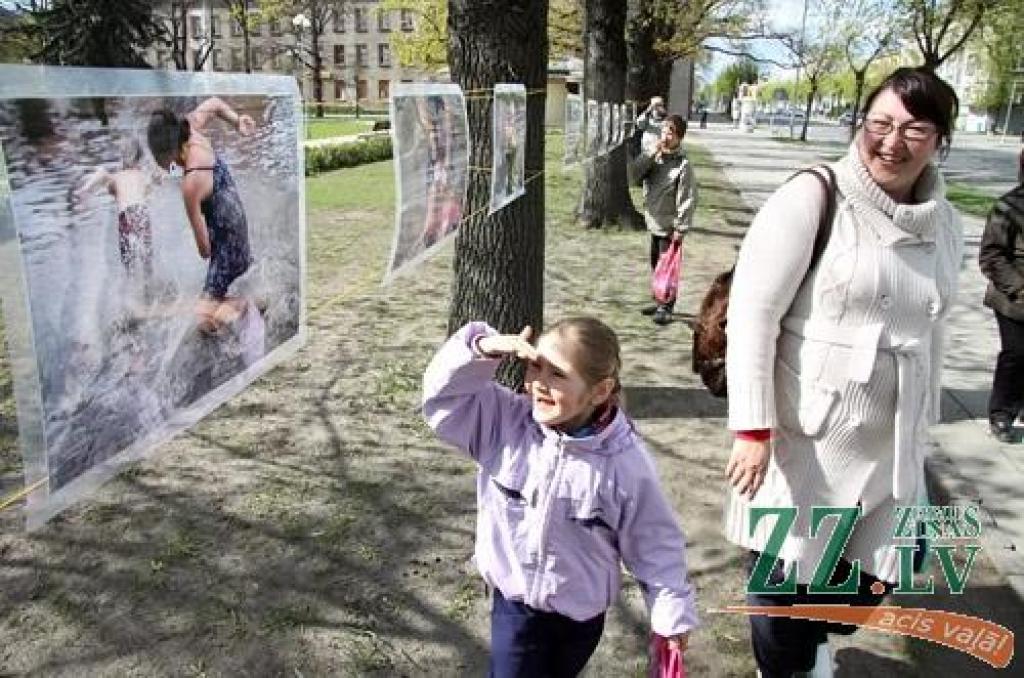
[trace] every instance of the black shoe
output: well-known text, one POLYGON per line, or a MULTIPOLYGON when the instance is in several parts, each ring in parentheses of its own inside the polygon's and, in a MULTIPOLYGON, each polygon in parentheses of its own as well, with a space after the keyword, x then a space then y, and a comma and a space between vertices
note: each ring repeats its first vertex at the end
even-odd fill
POLYGON ((990 432, 999 441, 1005 443, 1013 443, 1014 439, 1012 422, 1003 418, 992 418, 990 421, 990 432))
POLYGON ((651 304, 653 305, 646 306, 641 309, 640 313, 645 316, 653 316, 656 312, 659 306, 651 304))
POLYGON ((670 321, 671 313, 665 306, 659 306, 655 311, 653 315, 653 323, 660 325, 667 325, 670 321))

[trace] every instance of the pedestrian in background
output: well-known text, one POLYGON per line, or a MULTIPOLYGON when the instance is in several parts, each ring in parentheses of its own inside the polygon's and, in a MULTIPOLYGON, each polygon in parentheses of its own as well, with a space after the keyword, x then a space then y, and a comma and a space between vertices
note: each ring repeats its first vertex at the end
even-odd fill
MULTIPOLYGON (((687 129, 687 122, 679 115, 668 116, 662 127, 658 142, 638 159, 634 167, 635 176, 642 181, 644 197, 644 220, 651 237, 649 255, 652 272, 656 267, 659 259, 673 241, 681 240, 691 225, 696 205, 697 190, 691 163, 682 147, 682 141, 687 129)), ((670 322, 675 300, 666 303, 649 306, 641 311, 646 315, 653 315, 653 321, 661 326, 670 322)))
POLYGON ((988 216, 979 251, 979 263, 982 272, 989 281, 984 300, 985 305, 993 310, 999 327, 1001 349, 997 357, 988 409, 991 433, 1001 442, 1014 442, 1013 424, 1024 408, 1024 234, 1024 153, 1017 186, 998 200, 988 216))

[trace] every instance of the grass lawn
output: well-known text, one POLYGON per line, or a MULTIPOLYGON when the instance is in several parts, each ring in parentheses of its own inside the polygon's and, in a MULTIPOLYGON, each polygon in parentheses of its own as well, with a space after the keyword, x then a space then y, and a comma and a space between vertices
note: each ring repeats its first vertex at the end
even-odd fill
POLYGON ((966 213, 983 218, 987 217, 997 199, 990 195, 961 182, 947 182, 946 198, 960 210, 966 213))
POLYGON ((319 119, 311 117, 305 119, 305 134, 307 140, 313 140, 341 136, 354 135, 371 131, 375 121, 381 118, 372 118, 363 116, 358 119, 353 117, 337 118, 332 117, 319 119))

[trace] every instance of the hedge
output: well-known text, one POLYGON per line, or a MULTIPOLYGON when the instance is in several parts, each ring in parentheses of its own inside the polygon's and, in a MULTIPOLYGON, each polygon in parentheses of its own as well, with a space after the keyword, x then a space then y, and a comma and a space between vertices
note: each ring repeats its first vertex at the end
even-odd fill
MULTIPOLYGON (((324 103, 323 107, 325 115, 355 115, 355 106, 351 104, 342 104, 324 103)), ((360 105, 359 112, 361 116, 373 117, 388 116, 388 108, 385 102, 385 106, 372 106, 360 105)), ((315 103, 304 102, 304 108, 307 117, 311 118, 315 117, 317 107, 315 103)))
POLYGON ((390 135, 377 135, 359 141, 330 145, 309 145, 305 147, 305 176, 313 176, 322 172, 392 159, 392 144, 390 135))

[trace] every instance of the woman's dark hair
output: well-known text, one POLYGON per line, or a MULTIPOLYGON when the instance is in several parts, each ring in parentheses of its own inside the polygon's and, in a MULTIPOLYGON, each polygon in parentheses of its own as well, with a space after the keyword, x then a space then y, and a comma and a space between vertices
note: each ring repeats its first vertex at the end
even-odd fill
POLYGON ((948 149, 952 142, 953 127, 958 114, 959 102, 955 90, 933 72, 921 67, 902 67, 895 70, 878 85, 868 96, 865 102, 864 111, 869 111, 875 99, 881 92, 890 89, 897 95, 906 109, 917 119, 925 120, 934 124, 944 147, 948 149))
POLYGON ((674 128, 678 136, 681 138, 685 135, 687 128, 687 121, 678 114, 673 114, 668 116, 663 124, 670 125, 674 128))
POLYGON ((151 115, 147 130, 147 139, 152 155, 158 162, 162 162, 170 156, 176 153, 190 137, 190 125, 186 118, 177 116, 174 112, 167 109, 160 109, 151 115))

